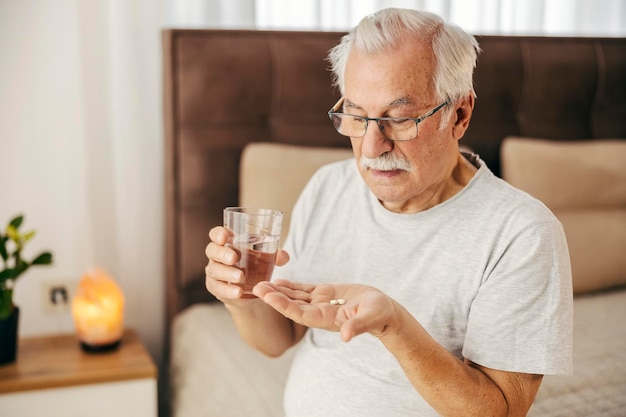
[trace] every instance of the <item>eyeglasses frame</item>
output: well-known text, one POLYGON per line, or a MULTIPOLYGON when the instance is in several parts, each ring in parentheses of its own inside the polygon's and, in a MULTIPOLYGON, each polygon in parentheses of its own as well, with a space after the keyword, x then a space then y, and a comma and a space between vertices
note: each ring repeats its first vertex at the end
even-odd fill
POLYGON ((450 102, 449 98, 426 113, 416 118, 406 117, 383 117, 373 118, 362 116, 354 115, 347 113, 338 112, 337 110, 342 106, 345 100, 345 97, 341 97, 333 107, 328 112, 329 119, 333 121, 333 115, 345 115, 354 117, 365 121, 365 131, 362 136, 358 136, 355 138, 361 138, 365 136, 370 121, 375 121, 379 129, 385 138, 394 142, 402 142, 414 140, 419 136, 419 129, 418 124, 427 118, 433 115, 450 102), (397 120, 411 120, 415 122, 418 132, 415 137, 410 139, 396 140, 387 137, 384 132, 384 126, 380 126, 380 121, 394 121, 397 120))

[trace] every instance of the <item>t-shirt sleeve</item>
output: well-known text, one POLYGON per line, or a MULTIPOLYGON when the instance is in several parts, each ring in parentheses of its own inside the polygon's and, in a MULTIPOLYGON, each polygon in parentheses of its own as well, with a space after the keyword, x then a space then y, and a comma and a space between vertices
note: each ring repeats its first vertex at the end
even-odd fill
POLYGON ((516 372, 543 374, 572 374, 572 332, 573 310, 571 270, 565 236, 561 224, 555 219, 526 227, 513 238, 488 274, 471 306, 462 356, 476 363, 490 368, 516 372))

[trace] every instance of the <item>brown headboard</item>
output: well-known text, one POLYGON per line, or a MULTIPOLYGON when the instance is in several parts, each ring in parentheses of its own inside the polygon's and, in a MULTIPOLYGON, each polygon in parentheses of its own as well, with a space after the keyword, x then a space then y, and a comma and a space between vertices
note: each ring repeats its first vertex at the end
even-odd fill
MULTIPOLYGON (((205 248, 210 228, 222 223, 222 208, 237 204, 239 161, 242 149, 250 142, 275 142, 310 146, 349 147, 349 142, 334 131, 325 113, 338 98, 338 92, 332 88, 325 58, 329 49, 337 43, 342 33, 317 32, 223 30, 174 30, 163 31, 164 95, 166 146, 166 259, 167 327, 175 313, 194 303, 212 300, 204 287, 205 248)), ((521 136, 560 140, 572 140, 626 137, 626 38, 567 38, 479 36, 481 50, 475 78, 478 99, 470 127, 462 142, 480 155, 496 174, 500 174, 499 151, 502 139, 507 136, 521 136)))

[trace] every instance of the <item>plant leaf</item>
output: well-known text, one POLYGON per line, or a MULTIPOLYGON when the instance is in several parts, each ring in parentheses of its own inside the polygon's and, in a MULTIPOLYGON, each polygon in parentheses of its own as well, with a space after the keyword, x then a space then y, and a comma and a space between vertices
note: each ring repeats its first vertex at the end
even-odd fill
POLYGON ((20 259, 14 269, 15 273, 14 274, 14 279, 16 279, 29 268, 30 265, 24 261, 20 259))
POLYGON ((44 252, 40 254, 31 262, 31 265, 44 265, 51 264, 53 260, 53 255, 49 252, 44 252))
POLYGON ((9 225, 16 229, 19 229, 23 221, 24 216, 22 215, 18 215, 10 221, 9 225))
POLYGON ((17 229, 11 224, 10 223, 6 230, 6 232, 7 236, 17 244, 19 244, 20 240, 20 235, 17 229))
POLYGON ((10 279, 13 279, 15 276, 15 270, 12 268, 7 268, 0 272, 0 282, 10 279))
POLYGON ((27 242, 35 236, 36 232, 35 230, 30 230, 32 231, 27 232, 23 235, 22 236, 23 242, 25 243, 27 242))
POLYGON ((8 237, 7 237, 0 235, 0 255, 5 262, 7 261, 8 257, 8 253, 6 247, 6 242, 8 241, 8 237))

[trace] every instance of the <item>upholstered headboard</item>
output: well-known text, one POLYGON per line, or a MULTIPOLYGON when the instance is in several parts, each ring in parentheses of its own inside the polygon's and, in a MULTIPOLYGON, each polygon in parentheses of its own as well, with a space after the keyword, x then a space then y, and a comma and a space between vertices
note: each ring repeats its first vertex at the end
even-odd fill
MULTIPOLYGON (((337 43, 342 33, 316 32, 220 30, 165 30, 163 34, 165 131, 166 135, 166 235, 167 326, 175 313, 194 303, 212 300, 204 287, 205 248, 210 228, 222 222, 222 208, 238 203, 239 165, 242 149, 250 142, 269 142, 299 145, 347 148, 350 144, 333 130, 325 112, 338 98, 338 92, 332 88, 325 58, 329 49, 337 43)), ((555 140, 576 140, 626 137, 626 38, 559 38, 479 36, 481 50, 475 76, 478 99, 469 130, 462 142, 480 155, 496 174, 500 174, 499 146, 506 136, 534 137, 555 140)))

